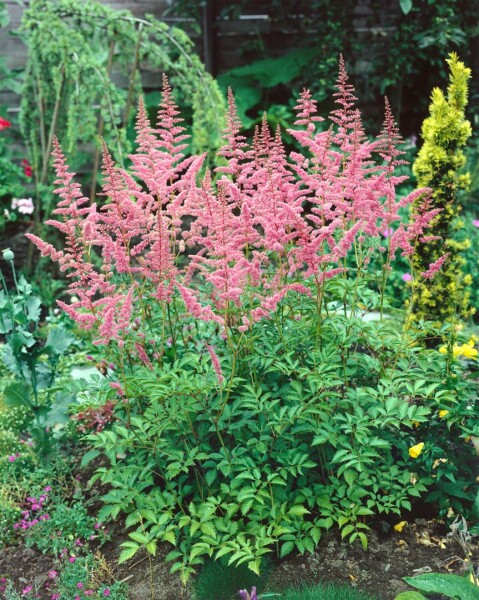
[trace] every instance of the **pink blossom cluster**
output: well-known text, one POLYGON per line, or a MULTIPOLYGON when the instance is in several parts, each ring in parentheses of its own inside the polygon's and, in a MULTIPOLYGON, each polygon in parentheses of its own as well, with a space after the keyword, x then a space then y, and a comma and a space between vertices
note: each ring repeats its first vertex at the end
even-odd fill
POLYGON ((44 487, 44 493, 38 497, 27 497, 26 502, 27 508, 21 512, 22 519, 13 525, 14 530, 20 529, 27 530, 41 522, 49 519, 50 517, 48 513, 44 512, 44 505, 48 500, 48 492, 51 491, 51 486, 44 487))
POLYGON ((103 430, 106 425, 112 421, 114 412, 115 402, 111 401, 107 401, 103 406, 97 407, 90 407, 71 416, 72 420, 77 421, 77 430, 83 433, 94 431, 98 432, 103 430))
MULTIPOLYGON (((60 200, 54 212, 60 219, 46 221, 63 233, 65 244, 63 251, 28 233, 43 255, 51 257, 70 278, 71 303, 59 302, 59 306, 82 327, 96 331, 95 344, 128 343, 129 354, 151 369, 156 350, 148 337, 149 306, 155 303, 167 308, 174 295, 181 298, 188 312, 197 319, 217 323, 227 337, 229 330, 244 332, 272 314, 287 294, 317 295, 327 279, 347 275, 346 256, 354 249, 359 268, 366 268, 374 251, 380 250, 387 268, 397 252, 409 258, 438 211, 430 208, 430 190, 419 189, 399 199, 395 189, 408 177, 396 174, 396 168, 403 163, 400 136, 387 101, 383 130, 372 142, 365 135, 355 97, 341 57, 334 108, 329 117, 329 125, 317 113, 316 102, 306 89, 298 99, 296 126, 288 131, 302 149, 286 153, 279 128, 271 133, 266 120, 257 128, 251 145, 242 135, 232 92, 228 96, 229 108, 224 145, 218 154, 223 165, 202 174, 205 155, 186 156, 185 131, 166 78, 156 124, 152 124, 141 101, 137 119, 137 152, 131 156, 131 171, 116 166, 105 146, 103 150, 103 201, 90 204, 75 181, 56 139, 53 154, 60 200), (407 223, 401 217, 401 208, 414 205, 414 215, 407 223)), ((212 349, 208 348, 219 381, 223 376, 212 349)), ((434 264, 422 276, 431 277, 441 264, 434 264)))

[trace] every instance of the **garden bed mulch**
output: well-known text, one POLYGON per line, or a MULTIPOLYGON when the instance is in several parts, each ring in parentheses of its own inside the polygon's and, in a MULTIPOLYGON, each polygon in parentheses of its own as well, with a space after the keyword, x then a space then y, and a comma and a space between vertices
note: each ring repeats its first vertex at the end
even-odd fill
MULTIPOLYGON (((420 518, 405 526, 402 532, 396 532, 392 528, 387 532, 380 531, 381 527, 370 533, 368 551, 363 551, 360 545, 350 545, 340 540, 337 535, 329 533, 323 537, 315 553, 303 556, 291 555, 273 566, 269 578, 271 589, 277 590, 295 584, 329 581, 351 585, 375 595, 382 600, 393 600, 398 593, 408 588, 402 577, 429 572, 437 572, 463 574, 465 569, 462 547, 448 534, 447 528, 443 524, 420 518)), ((117 579, 124 580, 130 585, 130 600, 188 600, 191 591, 182 587, 177 576, 169 574, 169 566, 162 561, 170 548, 165 545, 151 563, 148 557, 139 555, 137 560, 123 565, 116 565, 119 549, 119 539, 104 546, 103 552, 117 579)), ((9 547, 0 552, 0 576, 9 576, 19 587, 35 581, 41 583, 49 569, 54 567, 52 561, 33 550, 21 547, 9 547)), ((479 560, 479 546, 476 541, 473 546, 473 560, 479 560)))

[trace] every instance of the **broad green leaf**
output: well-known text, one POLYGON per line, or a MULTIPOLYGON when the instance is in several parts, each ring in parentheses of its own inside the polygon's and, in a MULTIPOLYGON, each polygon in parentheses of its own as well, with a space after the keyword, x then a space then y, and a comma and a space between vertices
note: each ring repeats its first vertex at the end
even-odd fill
POLYGON ((9 385, 5 388, 3 393, 5 406, 14 407, 25 406, 32 407, 31 396, 32 398, 32 390, 30 386, 24 383, 18 382, 9 385))
POLYGON ((229 71, 226 75, 238 78, 240 77, 249 78, 258 82, 264 87, 269 88, 281 84, 287 83, 300 75, 302 69, 308 65, 318 54, 317 48, 301 48, 292 51, 285 55, 278 58, 269 58, 256 61, 252 64, 234 68, 229 71))
POLYGON ((429 573, 429 574, 420 575, 413 577, 405 577, 404 580, 410 585, 426 593, 437 593, 459 600, 479 600, 479 588, 464 578, 456 575, 450 574, 429 573))
POLYGON ((413 4, 412 0, 399 0, 400 8, 404 15, 406 15, 411 11, 413 4))
POLYGON ((35 296, 28 298, 25 305, 26 307, 28 319, 31 321, 36 322, 39 320, 40 316, 41 299, 35 296))
POLYGON ((45 424, 46 427, 51 427, 57 424, 65 424, 69 421, 68 408, 75 401, 75 397, 71 394, 63 392, 58 392, 55 397, 55 401, 53 404, 51 409, 48 414, 45 424))
POLYGON ((46 341, 45 349, 50 350, 53 354, 60 355, 64 354, 69 347, 73 342, 75 338, 67 332, 65 328, 61 327, 57 327, 50 330, 49 334, 46 341))

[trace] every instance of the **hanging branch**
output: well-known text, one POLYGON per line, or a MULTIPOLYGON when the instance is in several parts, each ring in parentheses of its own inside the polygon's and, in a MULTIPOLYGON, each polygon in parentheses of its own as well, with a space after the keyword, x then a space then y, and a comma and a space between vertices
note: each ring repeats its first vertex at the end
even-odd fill
MULTIPOLYGON (((96 143, 94 160, 92 174, 91 190, 90 195, 90 204, 94 201, 96 193, 96 189, 99 165, 100 157, 100 141, 102 138, 104 130, 104 118, 102 113, 100 111, 97 134, 97 143, 96 143)), ((108 77, 112 72, 115 43, 113 39, 110 42, 107 70, 108 77)))

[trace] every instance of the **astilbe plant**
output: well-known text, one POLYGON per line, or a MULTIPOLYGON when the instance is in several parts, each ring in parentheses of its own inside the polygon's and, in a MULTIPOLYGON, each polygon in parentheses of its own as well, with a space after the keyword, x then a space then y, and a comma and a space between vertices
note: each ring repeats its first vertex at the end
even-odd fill
POLYGON ((424 356, 383 317, 385 283, 396 253, 410 257, 438 211, 430 208, 427 188, 398 199, 395 189, 405 178, 394 173, 401 161, 400 138, 387 104, 383 133, 373 142, 366 137, 342 60, 330 126, 323 129, 313 98, 305 89, 298 100, 296 127, 289 131, 303 151, 286 153, 279 130, 272 134, 265 121, 257 128, 251 146, 243 136, 231 92, 224 146, 219 153, 225 163, 213 173, 202 170, 205 155, 185 156, 185 133, 166 78, 156 126, 150 123, 142 102, 137 115, 137 152, 131 156, 131 171, 116 167, 105 147, 103 153, 103 198, 91 206, 74 181, 57 140, 54 145, 59 220, 47 221, 66 235, 62 251, 29 234, 44 256, 50 256, 71 279, 70 290, 79 300, 60 306, 86 331, 114 365, 118 378, 110 391, 116 399, 112 429, 88 435, 94 447, 87 459, 103 452, 112 466, 100 468, 94 478, 111 484, 101 518, 127 513, 127 527, 138 526, 124 545, 121 560, 129 559, 142 547, 154 555, 159 539, 177 546, 169 557, 185 579, 209 556, 229 556, 230 563, 244 563, 258 572, 262 556, 276 546, 282 556, 294 549, 312 551, 324 529, 338 523, 344 537, 367 544, 365 518, 377 512, 400 512, 433 481, 411 463, 408 447, 421 440, 414 439, 413 422, 425 422, 430 412, 427 404, 441 388, 443 403, 454 393, 444 388, 445 356, 425 350, 424 356), (413 202, 421 206, 413 221, 405 222, 399 212, 413 202), (373 253, 381 255, 383 268, 379 276, 367 272, 373 253), (381 311, 377 325, 362 321, 364 307, 381 311))
POLYGON ((427 189, 420 189, 398 200, 394 188, 405 179, 394 175, 400 138, 387 105, 384 132, 372 143, 364 134, 351 86, 342 63, 336 98, 339 107, 330 115, 338 130, 315 131, 316 107, 308 91, 303 91, 298 104, 298 129, 288 131, 304 148, 304 153, 292 152, 288 162, 279 131, 273 138, 265 122, 257 132, 251 149, 241 135, 232 93, 229 98, 229 115, 225 146, 218 153, 229 161, 226 167, 219 167, 216 182, 208 170, 198 185, 197 180, 205 155, 184 157, 185 135, 166 80, 156 128, 152 128, 141 102, 137 120, 137 153, 130 156, 133 166, 130 173, 115 166, 106 147, 103 153, 103 188, 107 203, 90 205, 70 173, 57 139, 53 153, 60 201, 54 213, 62 218, 45 222, 65 234, 65 250, 58 250, 31 234, 27 234, 45 256, 50 256, 71 279, 70 290, 79 300, 69 305, 59 301, 59 306, 82 327, 96 332, 95 344, 128 346, 143 363, 156 352, 161 355, 161 347, 150 348, 144 332, 152 301, 167 309, 178 292, 188 312, 196 318, 217 323, 226 336, 249 331, 255 323, 270 316, 287 293, 293 291, 318 297, 320 312, 325 280, 346 273, 345 257, 353 248, 358 258, 358 269, 365 268, 375 247, 373 240, 381 238, 384 231, 392 231, 383 247, 385 272, 398 250, 408 257, 438 210, 429 210, 427 189), (404 224, 398 210, 423 197, 420 211, 414 220, 404 224), (131 334, 132 314, 145 320, 136 335, 131 334), (95 268, 92 253, 101 254, 101 268, 95 268), (382 166, 373 160, 376 153, 384 159, 382 166))

